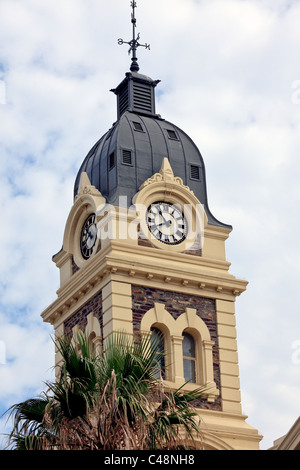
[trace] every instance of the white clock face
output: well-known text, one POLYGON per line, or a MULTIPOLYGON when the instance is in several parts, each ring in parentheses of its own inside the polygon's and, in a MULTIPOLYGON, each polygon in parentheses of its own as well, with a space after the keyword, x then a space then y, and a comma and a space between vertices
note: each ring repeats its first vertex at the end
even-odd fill
POLYGON ((84 259, 89 259, 93 252, 97 238, 97 233, 96 218, 95 214, 91 214, 86 220, 82 228, 80 240, 80 245, 81 253, 84 259))
POLYGON ((187 225, 185 218, 181 210, 176 206, 167 202, 157 202, 150 205, 146 213, 146 220, 149 230, 153 235, 157 239, 163 243, 170 245, 176 245, 184 241, 186 237, 187 225))

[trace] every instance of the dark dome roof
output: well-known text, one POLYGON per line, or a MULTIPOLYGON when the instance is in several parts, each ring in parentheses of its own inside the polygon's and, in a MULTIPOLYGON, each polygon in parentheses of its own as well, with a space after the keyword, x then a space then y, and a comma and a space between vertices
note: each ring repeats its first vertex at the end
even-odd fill
MULTIPOLYGON (((229 227, 214 218, 208 207, 204 162, 198 148, 186 133, 173 124, 160 118, 155 112, 154 107, 147 112, 131 110, 129 105, 119 112, 119 119, 112 127, 94 146, 89 152, 81 166, 75 181, 74 192, 74 198, 77 194, 81 173, 86 172, 92 185, 96 187, 106 199, 108 204, 119 205, 119 196, 127 196, 127 206, 131 206, 133 196, 138 192, 141 184, 155 173, 159 172, 164 158, 168 158, 175 176, 181 177, 185 186, 189 186, 196 196, 204 206, 208 217, 208 224, 229 227)), ((155 86, 158 82, 151 82, 151 86, 155 86)), ((132 79, 133 74, 127 74, 132 79)), ((113 90, 118 94, 119 90, 113 90)))

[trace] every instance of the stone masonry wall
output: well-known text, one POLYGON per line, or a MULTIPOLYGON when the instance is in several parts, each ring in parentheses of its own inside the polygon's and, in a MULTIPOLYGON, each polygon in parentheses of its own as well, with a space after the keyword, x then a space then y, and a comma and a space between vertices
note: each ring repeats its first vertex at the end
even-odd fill
MULTIPOLYGON (((150 288, 141 286, 133 285, 132 290, 133 329, 135 334, 139 331, 142 318, 145 313, 150 309, 154 307, 154 302, 165 303, 165 309, 176 319, 184 312, 186 308, 191 308, 196 309, 198 316, 204 321, 210 332, 211 340, 215 343, 213 347, 213 357, 214 379, 219 391, 220 389, 220 372, 219 361, 216 307, 215 300, 213 299, 159 289, 150 288)), ((221 400, 219 396, 214 403, 209 403, 204 399, 195 404, 197 407, 211 409, 221 411, 221 400)))
POLYGON ((97 294, 88 302, 71 316, 64 324, 64 333, 68 336, 72 336, 72 330, 74 326, 78 324, 80 329, 84 331, 87 324, 87 317, 92 311, 94 315, 98 320, 100 324, 101 332, 103 331, 102 303, 102 291, 97 294))

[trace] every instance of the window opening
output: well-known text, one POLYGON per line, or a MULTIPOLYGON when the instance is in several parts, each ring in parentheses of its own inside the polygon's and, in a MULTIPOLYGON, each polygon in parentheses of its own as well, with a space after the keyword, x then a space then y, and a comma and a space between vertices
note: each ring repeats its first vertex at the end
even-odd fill
POLYGON ((139 123, 141 122, 134 122, 133 120, 133 125, 135 130, 138 131, 139 131, 143 132, 143 128, 141 124, 139 123))
POLYGON ((158 328, 152 327, 151 330, 152 333, 151 338, 151 343, 155 349, 156 351, 155 358, 157 362, 157 365, 154 376, 157 378, 164 377, 165 375, 165 354, 164 341, 164 337, 162 333, 158 328))
POLYGON ((178 140, 178 138, 176 132, 174 130, 166 129, 169 138, 174 140, 178 140))
POLYGON ((183 332, 183 357, 184 379, 188 382, 196 383, 196 364, 195 343, 194 339, 189 333, 183 332))

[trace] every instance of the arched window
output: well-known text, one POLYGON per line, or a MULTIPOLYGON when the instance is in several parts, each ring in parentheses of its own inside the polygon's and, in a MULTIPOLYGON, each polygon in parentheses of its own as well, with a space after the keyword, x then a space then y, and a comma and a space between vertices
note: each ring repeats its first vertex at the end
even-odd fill
POLYGON ((187 332, 183 332, 183 341, 182 345, 183 349, 183 361, 184 377, 187 382, 196 383, 196 361, 195 342, 194 338, 187 332))
POLYGON ((165 377, 165 354, 164 337, 162 332, 157 328, 152 326, 151 330, 152 334, 151 335, 151 343, 155 349, 156 351, 156 358, 158 366, 156 371, 155 372, 155 378, 165 377))
POLYGON ((198 315, 196 309, 186 308, 186 311, 180 315, 175 319, 166 309, 163 303, 155 302, 153 308, 148 310, 143 317, 141 323, 141 331, 147 333, 155 329, 162 339, 160 350, 165 352, 164 357, 161 357, 162 370, 165 371, 163 378, 168 381, 175 383, 175 386, 182 386, 184 382, 189 381, 189 389, 199 386, 204 385, 209 389, 209 396, 208 401, 214 401, 220 393, 214 380, 213 350, 214 342, 211 338, 209 330, 205 323, 198 315))

